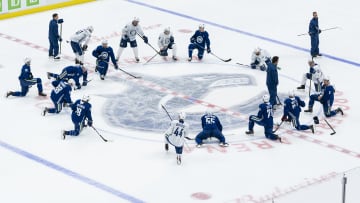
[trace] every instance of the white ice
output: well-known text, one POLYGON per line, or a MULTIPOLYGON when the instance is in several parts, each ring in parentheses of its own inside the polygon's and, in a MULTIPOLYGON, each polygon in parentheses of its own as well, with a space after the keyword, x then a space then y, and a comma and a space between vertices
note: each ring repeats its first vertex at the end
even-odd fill
MULTIPOLYGON (((46 72, 60 72, 63 67, 73 64, 73 54, 67 40, 78 29, 91 25, 95 28, 94 35, 85 56, 92 83, 71 95, 74 101, 86 93, 90 94, 94 124, 103 137, 113 142, 103 142, 93 129, 86 127, 78 137, 69 137, 65 140, 60 139, 60 130, 73 128, 69 109, 65 109, 58 115, 40 116, 42 108, 51 105, 50 98, 38 98, 36 87, 32 87, 26 98, 0 98, 1 125, 0 140, 0 202, 29 202, 44 203, 53 202, 228 202, 287 202, 298 203, 341 202, 341 181, 344 173, 348 178, 346 202, 355 203, 360 202, 360 194, 356 191, 360 184, 360 138, 357 130, 360 98, 356 90, 360 72, 358 37, 360 34, 358 0, 338 1, 332 0, 306 1, 236 1, 232 0, 214 1, 184 1, 178 0, 128 1, 104 0, 81 5, 44 12, 0 21, 0 93, 4 94, 10 90, 20 90, 18 76, 25 57, 32 57, 32 71, 35 77, 42 77, 45 93, 50 94, 51 88, 46 72), (308 36, 296 36, 307 31, 313 11, 318 11, 320 28, 324 29, 334 27, 338 28, 320 33, 320 52, 324 55, 316 60, 338 90, 334 107, 343 106, 345 115, 327 119, 335 128, 337 134, 330 136, 331 131, 322 119, 315 135, 307 131, 299 132, 284 124, 278 132, 286 142, 282 144, 264 139, 262 127, 256 126, 254 137, 245 136, 248 115, 257 113, 257 107, 247 112, 237 112, 234 106, 241 106, 250 102, 256 105, 261 102, 259 96, 266 92, 265 73, 240 66, 235 63, 249 64, 252 50, 259 46, 280 57, 280 77, 279 94, 283 100, 288 91, 297 87, 303 73, 308 71, 310 40, 308 36), (170 26, 178 46, 179 62, 165 61, 159 56, 144 66, 145 61, 155 54, 152 48, 138 39, 141 64, 134 63, 132 49, 126 48, 120 60, 120 67, 132 74, 142 76, 142 79, 134 79, 120 71, 116 72, 111 65, 106 81, 101 81, 94 71, 95 59, 90 53, 105 37, 109 43, 117 52, 122 27, 134 17, 138 16, 151 45, 157 48, 157 37, 164 28, 170 26), (219 120, 226 121, 244 122, 238 126, 225 126, 224 133, 230 146, 226 148, 220 148, 214 139, 199 150, 191 140, 184 146, 183 163, 178 167, 173 149, 166 153, 163 146, 163 132, 168 124, 167 116, 160 107, 161 102, 168 103, 170 114, 174 117, 179 110, 187 111, 192 119, 190 137, 195 137, 200 128, 200 116, 208 104, 216 106, 215 110, 223 109, 219 120), (247 75, 255 78, 257 85, 248 87, 232 85, 204 90, 204 94, 192 95, 198 84, 190 86, 185 83, 174 83, 173 79, 195 75, 201 85, 201 76, 212 77, 220 74, 247 75), (204 22, 209 33, 213 53, 222 58, 232 58, 231 62, 225 63, 207 53, 202 62, 194 61, 190 63, 186 62, 189 39, 199 24, 204 22), (47 36, 49 19, 55 11, 65 20, 62 31, 62 59, 56 62, 47 58, 48 43, 47 36), (116 125, 111 119, 122 118, 125 114, 142 125, 144 119, 164 119, 164 123, 155 131, 148 131, 116 125), (123 108, 153 110, 158 117, 147 118, 133 111, 118 113, 111 110, 117 106, 108 102, 115 98, 119 102, 134 95, 137 100, 125 104, 123 108), (180 94, 176 100, 183 102, 186 95, 208 103, 199 104, 194 102, 182 107, 173 102, 175 97, 159 89, 163 87, 180 94)), ((315 113, 323 119, 320 105, 316 104, 314 115, 302 113, 300 120, 306 124, 310 124, 315 113)), ((296 91, 307 103, 309 93, 296 91)), ((280 121, 281 110, 276 113, 275 122, 280 121)))

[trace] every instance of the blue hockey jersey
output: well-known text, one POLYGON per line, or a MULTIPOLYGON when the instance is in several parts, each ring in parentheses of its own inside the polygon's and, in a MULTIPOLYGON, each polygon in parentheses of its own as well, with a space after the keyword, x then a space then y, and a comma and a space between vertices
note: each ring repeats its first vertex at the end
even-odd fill
POLYGON ((72 89, 70 85, 61 80, 59 81, 55 80, 57 81, 53 81, 52 84, 55 88, 52 90, 50 98, 55 103, 72 103, 71 97, 71 93, 72 89))
POLYGON ((273 111, 272 106, 268 101, 267 103, 263 103, 259 105, 259 110, 257 116, 259 118, 261 118, 261 122, 263 122, 265 126, 272 126, 273 124, 273 111))
POLYGON ((302 100, 297 96, 291 98, 287 98, 284 102, 284 116, 290 117, 289 112, 298 118, 300 114, 301 110, 301 107, 305 107, 305 102, 302 100))
POLYGON ((32 73, 31 72, 30 66, 26 64, 25 63, 22 67, 20 76, 18 77, 20 81, 21 80, 25 80, 32 79, 33 77, 32 73))
POLYGON ((201 117, 202 125, 202 127, 204 131, 208 130, 212 130, 219 129, 217 130, 222 131, 222 126, 217 116, 213 115, 206 114, 201 117))
POLYGON ((206 48, 210 48, 210 44, 209 35, 207 31, 202 32, 201 33, 198 29, 191 38, 191 42, 205 49, 205 45, 208 47, 206 48))
POLYGON ((110 58, 112 62, 114 64, 116 64, 116 62, 113 50, 111 47, 106 47, 106 48, 101 45, 94 50, 93 49, 92 55, 98 59, 104 61, 109 62, 110 58))
POLYGON ((91 104, 87 102, 85 102, 80 99, 79 99, 72 105, 71 106, 72 112, 71 117, 73 122, 76 123, 80 123, 84 121, 86 118, 88 121, 92 121, 91 108, 91 104))

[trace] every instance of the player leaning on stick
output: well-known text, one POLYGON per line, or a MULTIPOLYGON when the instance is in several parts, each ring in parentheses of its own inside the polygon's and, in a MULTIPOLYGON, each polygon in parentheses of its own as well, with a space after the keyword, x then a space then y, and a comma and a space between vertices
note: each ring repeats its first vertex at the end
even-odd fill
POLYGON ((186 116, 185 112, 180 112, 178 116, 178 120, 172 120, 170 124, 170 126, 165 133, 165 149, 167 152, 169 148, 168 144, 174 145, 177 156, 177 164, 180 165, 181 163, 181 157, 185 140, 184 139, 187 134, 188 129, 189 127, 187 123, 185 123, 185 120, 186 116))

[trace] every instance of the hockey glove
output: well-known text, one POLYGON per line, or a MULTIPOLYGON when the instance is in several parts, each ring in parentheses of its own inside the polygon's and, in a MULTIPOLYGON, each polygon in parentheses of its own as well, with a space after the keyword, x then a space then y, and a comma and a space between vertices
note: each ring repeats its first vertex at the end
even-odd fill
POLYGON ((322 32, 319 28, 319 34, 322 32))
POLYGON ((114 67, 117 71, 119 69, 118 64, 115 64, 114 67))
POLYGON ((191 38, 190 41, 191 43, 195 43, 195 38, 191 38))
POLYGON ((167 49, 162 49, 164 50, 160 50, 160 55, 163 56, 168 56, 167 49))
POLYGON ((33 74, 31 73, 29 73, 29 78, 30 80, 33 79, 33 74))
POLYGON ((60 24, 64 22, 64 20, 62 19, 58 19, 57 23, 60 24))
POLYGON ((88 45, 84 44, 82 47, 82 51, 86 51, 88 47, 88 45))
POLYGON ((317 116, 313 117, 313 119, 315 124, 319 124, 319 120, 317 116))
POLYGON ((92 120, 88 120, 87 125, 91 127, 93 123, 93 121, 92 120))
POLYGON ((287 116, 283 115, 281 119, 281 121, 287 121, 287 119, 288 121, 287 116))
POLYGON ((207 53, 211 53, 211 50, 208 46, 207 51, 207 53))
POLYGON ((145 44, 146 43, 147 45, 148 41, 148 39, 144 34, 143 39, 145 44))
POLYGON ((61 42, 62 42, 62 38, 60 36, 58 40, 61 42))

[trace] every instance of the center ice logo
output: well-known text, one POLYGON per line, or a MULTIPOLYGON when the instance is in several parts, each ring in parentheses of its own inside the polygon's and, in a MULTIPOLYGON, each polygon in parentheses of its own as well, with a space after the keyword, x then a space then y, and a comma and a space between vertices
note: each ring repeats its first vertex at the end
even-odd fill
MULTIPOLYGON (((163 111, 159 107, 161 103, 166 102, 166 106, 170 112, 171 116, 175 118, 177 112, 181 109, 194 105, 193 101, 171 96, 136 84, 129 87, 128 90, 120 95, 117 95, 109 99, 105 105, 105 117, 111 125, 136 130, 161 132, 169 126, 169 119, 163 111)), ((191 74, 193 75, 180 76, 164 79, 163 78, 147 77, 146 79, 162 86, 180 93, 186 94, 192 98, 202 99, 211 91, 228 88, 243 86, 256 86, 256 81, 252 76, 245 74, 221 74, 201 75, 191 74)), ((238 128, 247 125, 248 120, 242 120, 219 112, 218 115, 225 129, 238 128)), ((258 109, 258 103, 255 101, 260 101, 260 95, 259 98, 246 98, 248 104, 243 104, 233 105, 229 110, 245 113, 253 113, 254 109, 258 109)), ((197 131, 201 129, 200 122, 200 118, 204 112, 197 112, 193 113, 188 113, 186 121, 190 124, 192 131, 197 131)), ((241 92, 238 92, 239 96, 241 98, 241 92)))

